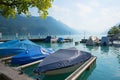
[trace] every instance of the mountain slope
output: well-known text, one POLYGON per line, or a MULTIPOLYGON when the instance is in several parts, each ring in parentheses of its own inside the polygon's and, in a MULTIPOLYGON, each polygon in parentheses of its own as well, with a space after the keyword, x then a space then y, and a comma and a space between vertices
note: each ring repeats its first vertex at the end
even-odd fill
POLYGON ((77 33, 77 32, 66 25, 62 23, 61 22, 56 20, 53 18, 49 16, 45 19, 41 19, 38 17, 34 17, 32 16, 28 18, 28 17, 19 16, 17 15, 18 16, 14 19, 10 18, 9 19, 5 19, 5 18, 0 16, 0 32, 2 32, 4 34, 8 34, 15 35, 13 34, 18 33, 22 35, 26 35, 26 34, 30 33, 34 35, 37 34, 35 35, 42 34, 47 34, 45 35, 50 34, 58 34, 62 35, 63 34, 73 34, 77 33))

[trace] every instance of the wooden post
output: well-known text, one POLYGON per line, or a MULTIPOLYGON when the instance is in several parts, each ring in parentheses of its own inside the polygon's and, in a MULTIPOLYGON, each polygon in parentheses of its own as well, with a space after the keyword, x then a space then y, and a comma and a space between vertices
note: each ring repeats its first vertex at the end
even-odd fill
POLYGON ((16 39, 18 39, 18 33, 16 33, 16 39))
POLYGON ((0 31, 0 41, 2 38, 2 33, 0 31))

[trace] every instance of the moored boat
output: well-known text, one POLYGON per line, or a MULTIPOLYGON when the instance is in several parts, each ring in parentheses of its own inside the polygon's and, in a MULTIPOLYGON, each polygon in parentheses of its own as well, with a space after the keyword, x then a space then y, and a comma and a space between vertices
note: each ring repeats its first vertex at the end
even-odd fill
POLYGON ((56 42, 61 43, 65 42, 64 38, 61 37, 56 40, 58 41, 56 42))
POLYGON ((98 37, 94 36, 90 36, 86 43, 87 46, 94 46, 99 45, 100 42, 98 37))
POLYGON ((109 46, 110 44, 109 38, 104 36, 104 37, 101 38, 101 44, 100 42, 101 46, 109 46))
POLYGON ((115 40, 117 41, 113 41, 113 46, 116 47, 120 47, 120 41, 115 40))
POLYGON ((10 47, 11 45, 15 45, 17 43, 21 41, 19 40, 11 40, 0 44, 0 49, 3 48, 10 47))
POLYGON ((24 52, 18 54, 12 57, 11 64, 14 65, 21 65, 25 64, 39 60, 40 60, 53 53, 54 53, 54 50, 53 50, 49 48, 44 48, 35 46, 31 48, 30 48, 24 52))
POLYGON ((18 40, 13 40, 5 42, 1 44, 0 45, 0 56, 4 56, 8 55, 6 56, 16 54, 23 52, 26 52, 24 51, 30 48, 35 46, 39 46, 40 48, 40 46, 27 39, 22 41, 18 40))
POLYGON ((86 61, 91 58, 92 55, 90 53, 83 51, 78 50, 74 48, 75 49, 68 48, 70 49, 61 49, 52 54, 47 57, 39 64, 37 68, 34 69, 34 73, 39 74, 51 75, 58 74, 66 73, 71 72, 75 70, 80 66, 86 61))
POLYGON ((20 40, 11 40, 0 44, 0 57, 9 55, 16 54, 16 51, 18 53, 20 51, 25 51, 22 49, 14 46, 16 45, 16 44, 20 42, 20 40))

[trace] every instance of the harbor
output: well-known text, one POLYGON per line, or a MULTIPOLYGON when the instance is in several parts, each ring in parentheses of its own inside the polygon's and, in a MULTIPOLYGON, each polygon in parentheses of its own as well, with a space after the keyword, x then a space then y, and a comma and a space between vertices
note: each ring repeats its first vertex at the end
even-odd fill
MULTIPOLYGON (((97 58, 93 64, 92 65, 95 65, 96 63, 96 67, 93 69, 92 73, 91 71, 93 67, 91 66, 89 69, 89 65, 87 69, 87 67, 83 70, 82 74, 80 73, 81 74, 77 76, 78 75, 72 74, 75 72, 71 73, 62 75, 62 79, 59 80, 70 79, 68 79, 70 75, 73 75, 71 74, 76 75, 73 77, 78 76, 76 77, 80 80, 86 80, 90 78, 92 78, 94 80, 94 79, 91 77, 95 75, 97 76, 96 78, 99 76, 101 74, 101 75, 104 73, 100 73, 99 74, 99 75, 97 75, 96 70, 106 71, 108 71, 103 68, 106 67, 108 66, 105 64, 110 64, 106 62, 108 62, 108 59, 110 62, 112 57, 113 61, 111 64, 112 65, 120 65, 116 62, 116 58, 118 62, 119 61, 119 57, 116 56, 119 56, 119 49, 118 47, 110 46, 103 46, 105 47, 97 46, 87 46, 81 43, 80 43, 77 45, 74 44, 75 41, 78 40, 78 37, 75 36, 73 42, 60 44, 61 43, 56 43, 50 44, 52 43, 37 42, 37 44, 42 45, 40 46, 55 48, 53 49, 58 50, 62 48, 62 49, 75 46, 76 48, 86 51, 91 52, 94 56, 98 57, 97 58), (102 67, 101 63, 102 64, 104 64, 104 67, 102 67), (87 77, 82 77, 83 75, 85 76, 89 76, 86 78, 87 77), (102 70, 98 67, 100 67, 101 65, 101 68, 104 70, 102 70), (115 51, 116 53, 113 52, 115 51), (85 73, 88 72, 90 73, 85 73), (88 75, 91 74, 93 75, 88 75), (114 56, 111 56, 112 55, 114 56), (102 57, 103 56, 105 57, 102 57), (102 63, 101 62, 102 60, 102 63), (114 63, 116 64, 113 64, 114 63), (87 79, 84 79, 85 78, 87 79)), ((49 80, 54 80, 52 79, 57 80, 53 78, 56 77, 60 77, 60 75, 58 76, 59 75, 51 76, 47 76, 41 77, 43 76, 37 76, 33 74, 33 72, 34 68, 43 60, 38 60, 40 61, 36 61, 35 63, 26 64, 26 65, 19 66, 12 68, 14 67, 11 67, 12 69, 20 71, 22 70, 23 76, 25 73, 25 77, 27 74, 27 78, 29 75, 29 78, 33 79, 37 79, 40 78, 38 79, 49 80)), ((12 57, 8 57, 6 58, 1 58, 2 63, 7 66, 8 66, 11 58, 12 57), (7 63, 8 65, 6 65, 7 63)), ((119 80, 118 78, 120 77, 117 77, 113 79, 118 80, 119 80)), ((108 68, 111 70, 112 70, 113 67, 111 65, 112 68, 108 68)), ((114 68, 116 72, 116 70, 118 68, 114 68)), ((81 71, 78 70, 78 72, 81 72, 81 71)), ((99 78, 101 79, 100 76, 99 78)), ((77 72, 76 74, 78 74, 77 72)), ((111 74, 113 74, 112 72, 111 74)), ((109 73, 108 75, 110 75, 109 73)), ((112 75, 111 77, 113 77, 112 75)), ((26 80, 26 78, 24 79, 26 80)))
POLYGON ((120 15, 120 0, 109 0, 111 1, 103 0, 74 0, 76 1, 68 0, 61 0, 63 1, 57 0, 0 0, 0 80, 120 80, 120 15))
MULTIPOLYGON (((15 79, 20 80, 22 79, 23 80, 33 80, 33 79, 29 77, 25 74, 21 72, 23 69, 28 67, 39 63, 43 61, 41 60, 31 63, 16 67, 13 67, 5 66, 6 62, 5 65, 3 62, 10 59, 10 57, 6 58, 4 58, 0 60, 2 63, 0 63, 0 67, 1 65, 0 69, 3 71, 0 71, 1 77, 4 77, 0 79, 11 80, 17 80, 15 79)), ((90 70, 93 64, 94 66, 96 59, 96 57, 93 57, 91 58, 83 64, 84 65, 78 66, 80 67, 65 79, 66 80, 74 80, 78 78, 85 70, 89 68, 90 70)))

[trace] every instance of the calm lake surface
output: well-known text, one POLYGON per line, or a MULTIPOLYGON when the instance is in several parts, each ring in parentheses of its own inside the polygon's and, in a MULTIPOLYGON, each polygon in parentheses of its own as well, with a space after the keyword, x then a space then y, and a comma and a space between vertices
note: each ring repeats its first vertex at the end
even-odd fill
MULTIPOLYGON (((38 44, 44 47, 50 47, 56 50, 60 49, 63 48, 61 49, 72 47, 76 47, 77 49, 90 52, 92 55, 97 56, 97 58, 96 62, 91 69, 85 71, 78 79, 79 80, 120 80, 120 48, 112 46, 108 47, 94 46, 87 46, 84 44, 80 44, 75 46, 75 41, 80 41, 81 37, 77 36, 72 36, 74 40, 73 42, 68 43, 64 43, 60 44, 56 43, 51 44, 47 43, 42 43, 38 42, 37 44, 38 44)), ((65 74, 52 76, 46 76, 42 75, 40 77, 39 75, 40 79, 45 80, 63 80, 71 73, 69 73, 65 74)), ((35 78, 39 76, 35 76, 33 73, 33 69, 38 65, 34 65, 24 69, 24 72, 31 77, 35 78)))

